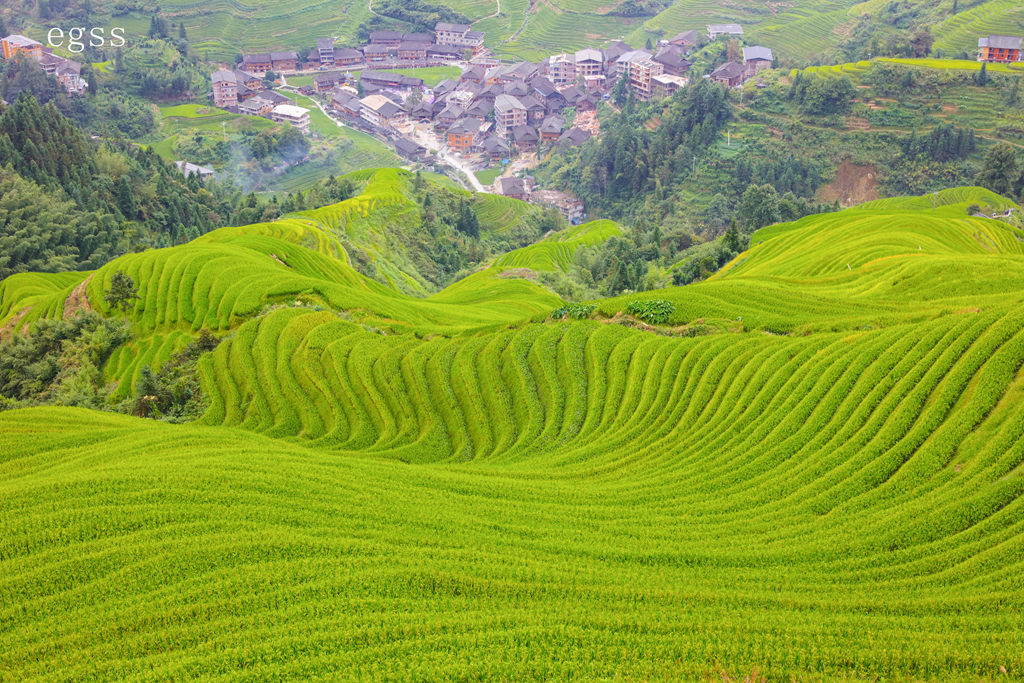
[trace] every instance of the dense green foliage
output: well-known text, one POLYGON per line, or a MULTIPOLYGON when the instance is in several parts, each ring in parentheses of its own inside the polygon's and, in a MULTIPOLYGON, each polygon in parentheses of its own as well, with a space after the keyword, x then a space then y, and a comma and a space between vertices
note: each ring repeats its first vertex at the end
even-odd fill
POLYGON ((44 403, 95 408, 104 407, 109 389, 104 378, 103 367, 113 350, 129 339, 127 326, 115 320, 106 319, 95 313, 88 312, 75 315, 68 320, 41 320, 33 325, 29 335, 15 335, 0 342, 0 409, 44 403))

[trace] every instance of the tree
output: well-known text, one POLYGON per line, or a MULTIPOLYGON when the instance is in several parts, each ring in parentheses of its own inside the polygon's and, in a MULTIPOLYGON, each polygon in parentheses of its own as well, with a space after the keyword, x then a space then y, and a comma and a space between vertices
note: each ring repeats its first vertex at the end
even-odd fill
POLYGON ((934 39, 927 27, 922 27, 915 31, 910 38, 910 43, 913 56, 920 58, 926 56, 930 53, 934 39))
POLYGON ((126 322, 128 312, 135 304, 136 300, 140 299, 136 285, 133 279, 122 271, 118 270, 111 277, 110 287, 106 292, 104 296, 105 300, 111 308, 119 308, 123 313, 126 322))
POLYGON ((981 170, 976 177, 976 183, 1001 195, 1012 197, 1021 176, 1021 172, 1017 164, 1016 154, 1012 146, 1006 143, 1000 143, 993 147, 986 156, 981 170))
POLYGON ((738 253, 743 251, 737 223, 735 219, 730 222, 730 226, 723 237, 723 245, 732 252, 738 253))
POLYGON ((780 217, 780 207, 778 194, 774 187, 767 185, 750 185, 745 191, 742 196, 738 213, 738 218, 745 231, 752 231, 779 221, 780 217))
POLYGON ((179 38, 182 40, 187 40, 187 35, 185 26, 183 20, 179 25, 179 38))
POLYGON ((975 77, 975 83, 979 86, 984 87, 988 83, 987 68, 987 62, 982 62, 980 69, 975 77))

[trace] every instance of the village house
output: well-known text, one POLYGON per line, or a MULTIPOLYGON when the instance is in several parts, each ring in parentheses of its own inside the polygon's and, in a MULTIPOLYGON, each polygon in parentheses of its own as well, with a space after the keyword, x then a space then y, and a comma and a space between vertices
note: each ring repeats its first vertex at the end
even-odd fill
POLYGON ((678 76, 682 76, 686 74, 693 62, 685 58, 683 48, 672 45, 667 45, 662 47, 657 51, 652 59, 662 65, 663 69, 663 73, 678 76))
POLYGON ((341 71, 329 71, 316 74, 313 79, 314 91, 317 93, 323 93, 346 81, 346 77, 341 71))
POLYGON ((385 71, 373 70, 368 69, 361 72, 360 77, 360 82, 364 88, 386 89, 400 91, 409 91, 415 89, 422 89, 424 85, 423 79, 385 71))
POLYGON ((380 45, 397 48, 402 41, 404 34, 398 31, 384 30, 373 31, 369 35, 369 43, 372 45, 380 45))
POLYGON ((400 137, 395 142, 395 149, 398 154, 404 158, 411 161, 424 161, 428 156, 428 152, 426 148, 404 137, 400 137))
POLYGON ((81 70, 82 64, 72 60, 65 60, 64 60, 56 66, 55 76, 58 82, 65 90, 70 95, 80 95, 87 89, 88 83, 81 78, 81 70))
POLYGON ((528 153, 536 150, 539 140, 539 135, 535 127, 528 125, 521 125, 512 130, 513 139, 519 152, 523 152, 528 153))
POLYGON ((731 88, 741 85, 744 79, 745 69, 744 65, 737 62, 726 62, 717 68, 710 74, 710 78, 715 81, 731 88))
POLYGON ((744 78, 749 78, 766 69, 771 68, 773 61, 773 55, 771 49, 761 46, 752 46, 742 48, 744 68, 744 78))
POLYGON ((709 39, 714 40, 721 36, 743 36, 743 28, 738 24, 732 23, 734 24, 717 24, 707 25, 707 32, 709 39))
POLYGON ((591 137, 590 133, 578 127, 573 127, 566 131, 559 137, 558 144, 558 148, 566 148, 578 146, 582 144, 591 137))
POLYGON ((553 114, 544 119, 539 128, 540 140, 544 142, 556 142, 560 136, 565 124, 565 120, 561 115, 553 114))
POLYGON ((585 80, 590 77, 604 77, 604 57, 601 50, 593 48, 584 48, 575 53, 574 58, 576 75, 583 78, 585 80))
POLYGON ((498 194, 508 197, 525 201, 529 197, 526 184, 522 178, 510 176, 500 177, 495 181, 495 188, 498 194))
POLYGON ((238 86, 247 88, 253 91, 258 91, 262 86, 262 79, 258 76, 243 70, 237 69, 233 72, 238 86))
POLYGON ((1024 53, 1022 49, 1023 38, 1019 36, 992 35, 978 39, 978 62, 1007 63, 1024 61, 1024 53))
POLYGON ((388 129, 393 129, 407 121, 407 114, 398 104, 383 95, 375 94, 364 97, 360 101, 362 108, 361 115, 363 119, 373 126, 388 129))
POLYGON ((473 147, 480 130, 481 124, 479 120, 472 118, 465 118, 458 121, 449 128, 447 132, 447 146, 453 151, 461 153, 466 153, 473 147))
POLYGON ((481 32, 472 31, 470 26, 465 24, 456 24, 444 22, 438 22, 435 27, 436 44, 472 49, 475 53, 482 49, 485 35, 481 32))
POLYGON ((575 54, 560 54, 549 57, 548 66, 548 73, 551 81, 557 86, 570 84, 575 82, 576 74, 575 54))
POLYGON ((334 38, 318 38, 316 42, 319 63, 321 68, 329 68, 335 66, 335 59, 334 38))
POLYGON ((494 118, 496 131, 501 135, 505 135, 514 127, 527 124, 527 110, 516 97, 502 93, 494 100, 494 118))
POLYGON ((631 50, 620 55, 615 62, 616 67, 615 72, 618 77, 628 79, 632 62, 650 58, 654 56, 650 51, 642 49, 637 50, 631 50))
POLYGON ((239 113, 254 116, 269 116, 276 104, 269 99, 260 95, 256 95, 237 105, 239 113))
POLYGON ((698 34, 696 30, 688 30, 678 33, 667 41, 667 44, 689 49, 697 45, 698 39, 698 34))
POLYGON ((491 113, 495 111, 495 101, 487 98, 475 99, 470 106, 466 109, 465 116, 470 116, 484 121, 491 113))
POLYGON ((289 104, 293 102, 287 97, 280 93, 267 89, 257 93, 258 96, 269 101, 274 105, 283 104, 289 104))
POLYGON ((638 101, 650 101, 652 94, 652 78, 663 73, 664 69, 663 65, 649 57, 638 58, 629 61, 629 82, 632 92, 638 101))
POLYGON ((404 41, 398 45, 397 54, 398 62, 405 66, 420 66, 425 64, 427 57, 426 53, 427 49, 427 43, 404 41))
POLYGON ((363 49, 364 61, 368 64, 379 64, 387 61, 389 56, 388 52, 389 48, 384 45, 366 45, 363 49))
POLYGON ((442 65, 461 60, 463 55, 461 49, 453 46, 439 45, 428 45, 426 50, 427 60, 429 65, 442 65))
POLYGON ((363 61, 363 54, 358 50, 347 47, 335 48, 333 60, 336 67, 349 67, 361 64, 363 61))
POLYGON ((238 89, 237 79, 234 72, 223 69, 219 69, 212 74, 211 78, 213 90, 213 101, 215 106, 223 108, 238 105, 238 89))
POLYGON ((262 78, 265 74, 273 69, 271 57, 269 53, 255 53, 243 55, 242 65, 244 70, 257 75, 262 78))
POLYGON ((496 135, 488 136, 478 145, 480 149, 488 158, 491 163, 502 161, 510 157, 510 148, 507 142, 502 138, 496 135))
POLYGON ((292 71, 296 70, 298 61, 298 55, 293 51, 285 51, 281 52, 271 52, 270 57, 273 71, 292 71))
POLYGON ((310 122, 308 109, 288 104, 279 104, 272 109, 271 114, 272 120, 283 123, 287 123, 305 134, 309 134, 309 128, 310 122))
POLYGON ((353 122, 357 121, 361 118, 362 110, 362 106, 358 97, 340 88, 337 88, 331 91, 330 98, 330 105, 331 109, 339 114, 344 118, 353 122))
POLYGON ((0 42, 2 46, 3 57, 6 59, 12 59, 15 55, 20 54, 38 61, 41 59, 43 52, 43 47, 41 43, 20 34, 13 34, 3 38, 0 42))
POLYGON ((670 74, 661 74, 656 76, 652 77, 652 99, 663 99, 670 96, 688 84, 688 79, 684 77, 670 74))
POLYGON ((436 126, 440 128, 449 128, 464 117, 466 109, 458 103, 452 102, 447 105, 441 112, 437 114, 436 120, 436 126))

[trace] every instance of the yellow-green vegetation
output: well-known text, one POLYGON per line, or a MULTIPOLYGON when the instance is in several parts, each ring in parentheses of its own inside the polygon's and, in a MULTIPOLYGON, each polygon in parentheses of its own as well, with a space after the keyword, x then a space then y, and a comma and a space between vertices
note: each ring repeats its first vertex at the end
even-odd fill
MULTIPOLYGON (((209 408, 196 423, 180 425, 73 408, 41 407, 0 412, 0 667, 10 678, 292 678, 553 680, 594 679, 985 680, 1024 673, 1024 285, 1024 241, 1018 206, 978 187, 883 201, 764 228, 732 263, 704 283, 599 301, 590 320, 553 320, 547 314, 562 302, 529 279, 530 272, 571 267, 574 250, 621 234, 617 225, 602 220, 556 232, 431 297, 411 298, 354 272, 338 237, 355 222, 402 205, 404 175, 391 171, 363 174, 364 192, 354 200, 259 225, 215 231, 185 246, 122 257, 94 273, 87 289, 92 307, 106 312, 101 293, 112 271, 125 270, 140 284, 141 301, 129 317, 137 338, 108 361, 112 378, 142 358, 165 358, 202 326, 224 339, 198 362, 209 408), (668 324, 651 327, 624 313, 648 298, 672 303, 668 324)), ((17 275, 0 284, 2 325, 24 301, 43 306, 83 278, 75 274, 39 280, 17 275)))

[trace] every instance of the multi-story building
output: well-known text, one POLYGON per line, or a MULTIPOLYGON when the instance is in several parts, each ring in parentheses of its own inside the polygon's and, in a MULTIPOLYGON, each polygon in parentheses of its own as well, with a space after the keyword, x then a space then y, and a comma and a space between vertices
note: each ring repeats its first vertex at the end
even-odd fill
POLYGON ((661 74, 652 77, 652 91, 651 95, 653 99, 661 99, 670 96, 688 84, 687 78, 671 74, 661 74))
POLYGON ((1024 38, 1017 36, 992 35, 978 39, 978 62, 1008 63, 1024 61, 1024 52, 1022 52, 1022 45, 1024 38))
POLYGON ((223 69, 219 69, 212 74, 213 98, 214 105, 221 108, 234 106, 238 104, 238 87, 237 78, 234 72, 223 69))
POLYGON ((574 54, 558 54, 549 58, 548 67, 548 72, 551 80, 556 86, 567 85, 575 82, 576 76, 576 62, 574 54))
POLYGON ((303 133, 308 135, 310 126, 309 110, 298 106, 285 104, 281 104, 274 107, 271 112, 271 118, 275 121, 283 123, 287 123, 298 129, 303 133))
POLYGON ((333 38, 317 38, 317 50, 320 66, 326 68, 334 66, 335 62, 335 57, 334 42, 333 38))
POLYGON ((435 28, 435 42, 439 45, 446 45, 464 48, 469 48, 476 52, 482 49, 485 35, 481 32, 470 30, 470 26, 466 24, 456 24, 444 22, 439 22, 435 28))
POLYGON ((494 99, 494 108, 495 130, 502 135, 507 135, 514 127, 527 124, 527 109, 516 97, 506 94, 501 94, 494 99))
POLYGON ((273 67, 270 53, 255 53, 243 55, 242 65, 244 70, 262 77, 269 71, 273 69, 273 67))
POLYGON ((239 113, 254 116, 268 116, 273 110, 275 105, 272 101, 260 95, 256 95, 238 104, 238 109, 239 113))
POLYGON ((574 56, 575 60, 575 69, 576 75, 586 79, 593 76, 603 76, 604 72, 604 56, 601 50, 590 48, 586 48, 576 52, 574 56))
POLYGON ((664 73, 663 65, 649 57, 629 61, 629 83, 635 97, 640 101, 648 101, 652 95, 652 77, 664 73))
POLYGON ((282 52, 271 52, 270 56, 273 70, 278 72, 283 71, 292 71, 297 68, 298 56, 294 51, 286 51, 282 52))
POLYGON ((472 149, 480 130, 480 121, 474 118, 465 118, 458 121, 449 128, 447 132, 447 142, 449 149, 460 153, 464 153, 472 149))
POLYGON ((3 38, 0 42, 2 46, 3 56, 6 59, 11 59, 18 53, 39 61, 43 55, 42 44, 23 35, 17 34, 13 34, 3 38))
POLYGON ((59 84, 64 87, 66 92, 70 95, 79 95, 85 92, 88 86, 87 82, 81 78, 81 72, 82 64, 76 61, 64 59, 57 67, 55 71, 55 75, 59 84))

